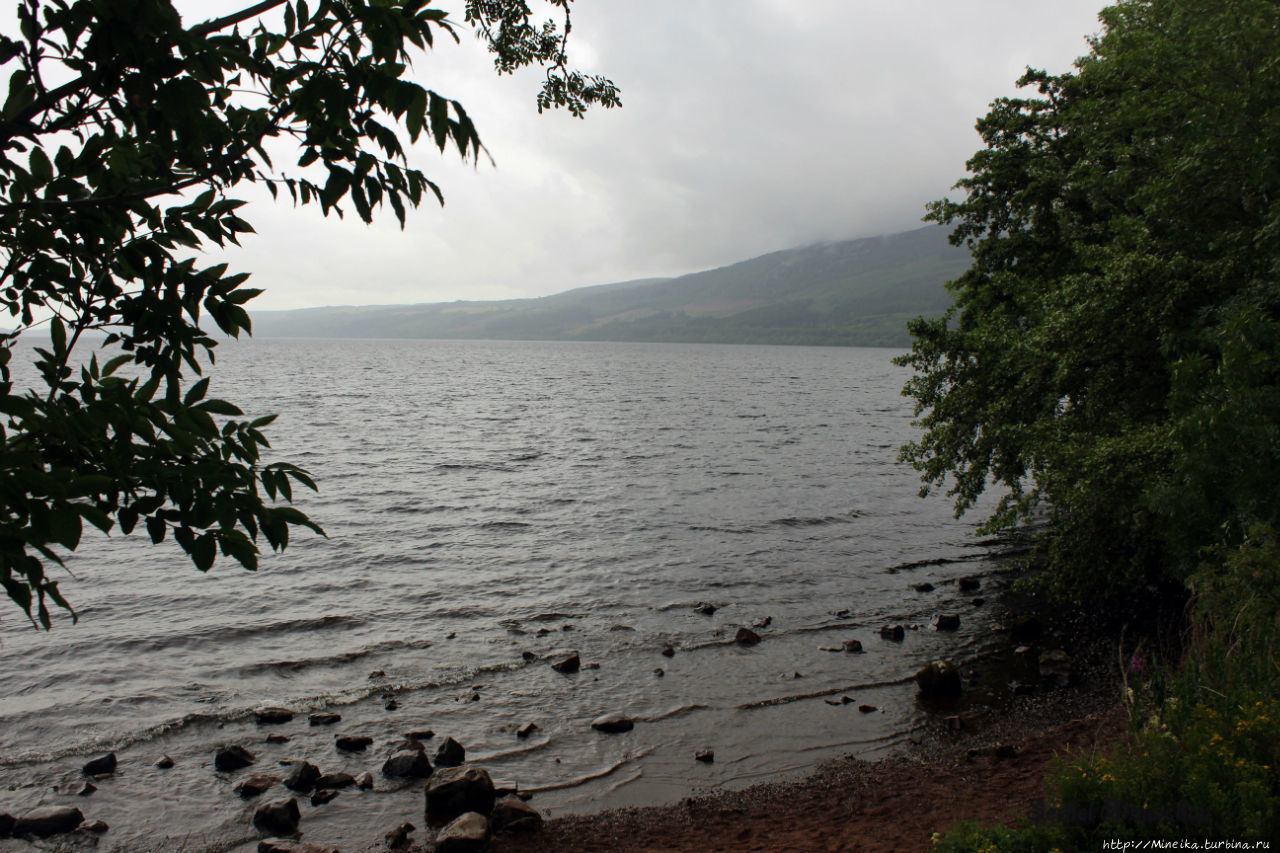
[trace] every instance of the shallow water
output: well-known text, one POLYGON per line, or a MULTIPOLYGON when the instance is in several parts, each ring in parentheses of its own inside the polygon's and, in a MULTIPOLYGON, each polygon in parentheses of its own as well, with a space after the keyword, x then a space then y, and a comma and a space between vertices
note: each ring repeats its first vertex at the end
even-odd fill
MULTIPOLYGON (((327 529, 328 540, 299 534, 286 554, 265 559, 256 575, 225 564, 202 576, 174 547, 121 538, 85 540, 62 587, 81 615, 46 634, 31 630, 13 609, 0 622, 0 808, 17 814, 37 804, 71 803, 112 825, 99 850, 253 850, 252 808, 230 793, 237 774, 214 774, 211 751, 217 743, 242 742, 257 754, 259 773, 281 760, 306 757, 324 770, 375 771, 403 733, 427 728, 462 741, 471 758, 535 794, 532 803, 552 813, 664 800, 806 768, 837 753, 875 755, 900 744, 926 720, 909 679, 924 659, 976 657, 993 616, 957 592, 955 578, 992 572, 1000 556, 974 538, 972 521, 955 521, 945 498, 919 500, 915 472, 895 461, 897 447, 912 436, 910 403, 898 395, 906 374, 880 349, 569 343, 265 340, 220 346, 213 390, 253 414, 281 413, 269 432, 276 459, 300 463, 320 479, 321 494, 301 496, 299 505, 327 529), (59 794, 89 755, 117 750, 122 768, 87 800, 59 794), (616 709, 640 721, 632 732, 611 737, 590 730, 590 719, 616 709), (589 668, 568 677, 552 671, 544 657, 563 647, 578 650, 589 668), (258 727, 250 711, 266 705, 285 705, 301 715, 284 726, 258 727), (334 734, 369 734, 376 744, 363 756, 337 753, 334 734), (922 625, 899 644, 880 640, 876 629, 890 621, 922 625), (962 612, 962 629, 952 635, 926 629, 937 612, 962 612), (767 620, 757 647, 733 645, 734 629, 767 620), (305 711, 340 712, 336 726, 309 727, 305 711), (821 651, 854 637, 867 647, 862 655, 821 651), (540 728, 525 741, 513 731, 530 720, 540 728), (288 744, 264 745, 267 731, 291 736, 288 744), (151 766, 162 753, 175 758, 171 771, 151 766), (713 764, 692 761, 702 748, 715 749, 713 764), (719 608, 711 617, 693 611, 699 601, 719 608)), ((324 807, 303 806, 304 839, 358 849, 404 819, 421 824, 420 788, 345 793, 324 807)))

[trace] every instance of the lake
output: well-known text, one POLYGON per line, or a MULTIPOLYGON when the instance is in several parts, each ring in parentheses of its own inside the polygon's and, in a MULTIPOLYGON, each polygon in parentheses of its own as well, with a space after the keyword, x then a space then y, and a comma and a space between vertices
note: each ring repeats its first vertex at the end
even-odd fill
MULTIPOLYGON (((871 349, 547 342, 262 340, 220 345, 211 394, 234 401, 251 416, 278 412, 268 459, 301 464, 319 479, 320 493, 299 495, 299 506, 327 529, 328 539, 298 533, 286 554, 265 557, 257 574, 223 561, 204 576, 170 543, 86 536, 61 588, 79 611, 79 624, 60 618, 51 634, 32 630, 12 605, 0 612, 0 808, 15 815, 37 804, 72 804, 112 825, 99 850, 249 851, 255 849, 252 809, 230 792, 239 776, 212 771, 213 746, 240 742, 257 755, 256 772, 271 772, 278 761, 305 757, 325 770, 375 771, 404 732, 427 729, 465 744, 469 759, 535 793, 531 803, 551 814, 654 802, 799 771, 842 753, 875 757, 904 744, 929 718, 914 698, 913 672, 934 656, 967 661, 979 655, 996 614, 956 588, 960 577, 987 577, 1000 563, 999 547, 975 540, 973 520, 955 520, 946 497, 919 498, 916 472, 896 461, 897 448, 913 436, 911 404, 899 394, 908 372, 889 363, 895 351, 871 349), (110 750, 120 754, 120 770, 85 800, 62 793, 88 757, 110 750), (610 710, 636 718, 636 729, 622 735, 600 735, 588 723, 610 710), (300 714, 284 726, 259 727, 251 711, 279 704, 300 714), (550 669, 549 653, 576 649, 585 668, 568 676, 550 669), (336 752, 334 734, 370 735, 375 743, 364 755, 336 752), (918 626, 900 644, 881 639, 877 629, 890 622, 918 626), (963 614, 957 633, 928 630, 942 612, 963 614), (738 626, 760 626, 755 647, 731 642, 738 626), (339 712, 335 726, 308 726, 307 712, 339 712), (860 639, 863 654, 824 651, 860 639), (539 728, 523 740, 514 731, 530 721, 539 728), (163 753, 176 762, 168 771, 152 766, 163 753), (700 749, 714 749, 713 763, 692 760, 700 749), (264 744, 269 732, 288 735, 289 743, 264 744)), ((329 805, 303 805, 303 840, 353 846, 370 842, 404 819, 421 825, 421 788, 380 778, 377 792, 346 791, 329 805)))

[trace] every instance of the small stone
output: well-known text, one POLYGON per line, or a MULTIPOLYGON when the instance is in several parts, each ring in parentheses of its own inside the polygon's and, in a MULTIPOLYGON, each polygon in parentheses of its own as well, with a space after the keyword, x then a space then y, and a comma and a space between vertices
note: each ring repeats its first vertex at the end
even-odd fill
POLYGON ((314 726, 319 726, 335 724, 343 719, 339 713, 326 712, 324 713, 317 713, 309 715, 309 725, 314 726))
POLYGON ((714 751, 710 749, 702 749, 695 752, 695 760, 704 763, 714 763, 714 751))
POLYGON ((85 833, 95 835, 100 835, 106 833, 110 827, 106 822, 100 819, 96 819, 91 821, 86 821, 79 826, 76 831, 80 833, 85 833))
POLYGON ((446 635, 446 639, 453 640, 451 639, 456 639, 457 635, 456 632, 451 632, 446 635))
POLYGON ((522 659, 526 662, 530 662, 534 661, 538 659, 538 655, 531 651, 527 651, 522 652, 522 659))
POLYGON ((880 636, 884 639, 896 642, 902 642, 905 637, 905 628, 899 624, 882 627, 880 630, 880 636))
POLYGON ((710 616, 714 614, 718 609, 710 603, 700 602, 694 607, 695 612, 703 615, 710 616))
POLYGON ((64 794, 86 797, 91 795, 99 789, 91 782, 87 781, 79 781, 81 782, 71 784, 61 791, 64 794))
POLYGON ((536 809, 524 802, 517 796, 506 796, 496 802, 490 817, 493 831, 497 833, 518 832, 536 832, 542 827, 543 817, 536 809))
POLYGON ((339 750, 347 752, 362 752, 372 744, 373 738, 366 736, 336 735, 335 738, 335 747, 339 750))
POLYGON ((250 777, 238 783, 232 790, 243 799, 249 799, 259 796, 280 782, 279 777, 263 774, 259 774, 250 777))
POLYGON ((290 709, 279 707, 268 707, 254 711, 254 714, 259 725, 276 725, 286 723, 293 719, 294 713, 290 709))
POLYGON ((565 674, 576 672, 580 669, 581 662, 579 655, 576 651, 572 651, 558 654, 551 662, 551 668, 560 673, 565 674))
POLYGON ((374 779, 371 773, 367 771, 355 776, 355 785, 360 790, 372 790, 375 785, 374 779))
POLYGON ((88 776, 110 775, 114 773, 118 764, 116 754, 114 752, 89 760, 82 768, 83 775, 88 776))
POLYGON ((675 649, 670 645, 665 645, 661 651, 661 654, 666 657, 670 658, 674 657, 675 653, 675 649))
POLYGON ((394 698, 384 698, 384 710, 389 711, 394 711, 398 709, 399 705, 398 701, 394 698))
POLYGON ((872 705, 868 704, 860 704, 858 710, 862 713, 870 713, 874 712, 878 710, 877 706, 872 705))
POLYGON ((861 641, 857 639, 850 639, 843 642, 843 651, 847 653, 862 653, 864 650, 861 641))
POLYGON ((972 606, 977 607, 982 607, 985 603, 985 599, 981 597, 976 597, 971 600, 972 606))
POLYGON ((653 670, 655 677, 661 678, 665 676, 665 671, 662 667, 658 667, 653 670))
POLYGON ((259 842, 256 853, 339 853, 338 849, 321 845, 289 839, 264 839, 259 842))
POLYGON ((762 640, 757 633, 746 627, 739 627, 735 633, 734 642, 740 645, 756 645, 762 640))
POLYGON ((617 712, 613 712, 601 716, 592 721, 591 728, 606 733, 620 733, 628 731, 634 728, 634 723, 629 717, 617 712))
POLYGON ((378 669, 370 672, 368 678, 372 680, 373 679, 385 678, 386 674, 384 670, 378 669))
POLYGON ((522 739, 527 738, 540 728, 535 722, 527 722, 516 731, 516 736, 522 739))
POLYGON ((393 849, 405 846, 409 836, 415 829, 414 825, 406 822, 401 824, 386 834, 385 839, 386 843, 389 848, 393 849))
POLYGON ((911 586, 916 592, 923 593, 933 592, 935 588, 931 583, 926 582, 914 584, 911 586))
POLYGON ((433 760, 434 765, 438 767, 454 767, 462 765, 465 761, 465 748, 457 741, 451 737, 445 737, 440 743, 434 755, 433 760))
POLYGON ((320 789, 310 796, 310 800, 312 807, 326 804, 339 796, 340 791, 332 789, 320 789))
POLYGON ((267 735, 266 739, 266 743, 276 745, 290 742, 291 738, 288 736, 276 733, 267 735))
POLYGON ((601 667, 598 662, 591 662, 582 665, 582 670, 588 670, 592 671, 599 670, 601 667))
POLYGON ((416 741, 426 741, 431 739, 435 736, 435 732, 429 729, 427 730, 420 730, 407 732, 406 737, 411 740, 416 741))
POLYGON ((561 627, 562 632, 569 632, 575 630, 573 625, 566 624, 561 627))
POLYGON ((958 579, 958 589, 962 592, 973 592, 981 589, 981 583, 979 579, 974 577, 967 577, 958 579))
POLYGON ((277 836, 292 836, 297 833, 300 816, 300 810, 296 798, 286 800, 274 801, 263 805, 256 810, 253 817, 253 825, 265 834, 277 836))
POLYGON ((249 751, 238 745, 230 745, 218 749, 215 753, 214 764, 217 771, 229 772, 244 768, 255 763, 256 759, 249 751))
POLYGON ((175 762, 168 754, 164 755, 154 763, 154 766, 159 769, 170 769, 175 766, 175 762))
POLYGON ((853 698, 843 694, 840 698, 840 702, 845 705, 852 704, 856 701, 853 698))
POLYGON ((30 836, 45 838, 58 834, 72 832, 84 822, 84 816, 77 807, 45 807, 31 811, 15 820, 12 833, 15 837, 30 836))
POLYGON ((315 786, 316 781, 320 778, 321 772, 316 766, 306 761, 298 761, 292 763, 290 771, 284 780, 284 785, 291 790, 301 793, 310 792, 315 786))
POLYGON ((490 822, 484 815, 474 812, 466 812, 455 819, 441 830, 437 837, 436 848, 437 853, 484 853, 488 850, 491 831, 490 822))

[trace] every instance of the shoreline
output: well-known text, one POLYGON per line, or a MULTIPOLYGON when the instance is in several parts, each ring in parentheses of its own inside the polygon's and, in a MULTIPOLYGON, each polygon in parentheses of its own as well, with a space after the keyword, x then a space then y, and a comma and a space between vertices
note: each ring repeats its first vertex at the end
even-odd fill
MULTIPOLYGON (((495 836, 490 853, 638 853, 661 850, 676 853, 762 853, 766 851, 899 853, 930 850, 932 833, 944 832, 962 821, 1010 822, 1028 814, 1045 795, 1044 780, 1054 761, 1067 755, 1108 748, 1126 737, 1128 725, 1115 664, 1115 641, 1092 633, 1082 622, 1064 618, 1050 627, 1065 631, 1077 650, 1075 673, 1070 684, 1016 697, 1010 705, 980 718, 957 715, 960 705, 940 706, 910 743, 884 758, 872 761, 849 755, 827 761, 811 771, 789 774, 740 788, 697 792, 674 803, 625 807, 551 817, 537 834, 495 836)), ((968 673, 971 682, 1008 673, 1008 656, 996 653, 968 673)), ((419 828, 402 853, 430 853, 434 848, 430 832, 419 828)), ((385 842, 371 843, 359 852, 387 851, 385 842)))

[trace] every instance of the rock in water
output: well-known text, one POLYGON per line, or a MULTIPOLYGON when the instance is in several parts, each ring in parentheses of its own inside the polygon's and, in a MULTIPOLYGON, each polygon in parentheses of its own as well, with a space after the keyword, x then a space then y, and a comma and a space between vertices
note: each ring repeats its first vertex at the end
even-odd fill
POLYGON ((592 721, 591 725, 593 729, 607 733, 619 733, 629 731, 634 728, 634 722, 625 715, 617 712, 613 712, 601 716, 592 721))
POLYGON ((735 633, 734 642, 740 645, 757 645, 761 640, 760 636, 754 631, 745 627, 739 627, 735 633))
POLYGON ((77 807, 45 807, 31 811, 15 820, 12 832, 15 837, 30 836, 45 838, 58 834, 74 831, 84 820, 83 815, 77 807))
POLYGON ((697 761, 705 763, 714 763, 714 751, 710 749, 703 749, 697 751, 694 756, 697 761))
POLYGON ((516 832, 533 832, 541 829, 543 818, 539 811, 515 796, 506 796, 496 803, 490 816, 492 828, 495 833, 516 832))
POLYGON ((259 842, 256 853, 341 853, 338 849, 311 843, 285 839, 265 839, 259 842))
POLYGON ((383 775, 393 778, 426 778, 432 775, 433 768, 425 752, 420 749, 402 749, 393 754, 384 764, 382 770, 383 775))
POLYGON ((439 744, 433 760, 436 767, 456 767, 465 763, 465 749, 461 744, 451 737, 445 737, 439 744))
POLYGON ((436 849, 437 853, 484 853, 488 850, 489 840, 491 833, 490 822, 484 815, 474 812, 468 812, 459 816, 443 828, 437 838, 436 849))
POLYGON ((316 779, 314 785, 315 789, 343 789, 355 785, 356 781, 354 777, 349 773, 338 771, 340 772, 324 773, 316 779))
POLYGON ((405 846, 408 840, 409 835, 414 831, 415 827, 413 824, 407 822, 401 824, 386 834, 385 839, 388 848, 395 849, 405 846))
POLYGON ((253 764, 256 760, 248 750, 238 745, 229 745, 216 750, 214 762, 216 770, 226 772, 238 770, 253 764))
POLYGON ((342 720, 341 715, 337 713, 326 712, 324 713, 316 713, 309 715, 309 726, 315 726, 332 725, 342 720))
POLYGON ((496 797, 494 784, 488 772, 482 768, 471 765, 464 765, 456 768, 445 768, 434 773, 425 789, 426 811, 428 816, 440 818, 453 818, 466 812, 476 812, 486 814, 492 811, 496 797))
POLYGON ((973 577, 967 577, 958 579, 958 587, 961 592, 971 592, 979 590, 981 586, 980 579, 973 577))
POLYGON ((357 736, 337 735, 335 738, 335 746, 338 750, 350 752, 356 752, 363 751, 372 744, 373 738, 366 736, 357 736))
POLYGON ((330 789, 318 790, 310 797, 310 804, 315 807, 326 804, 340 795, 340 791, 330 789))
POLYGON ((710 603, 700 602, 694 607, 695 612, 708 616, 713 615, 718 609, 710 603))
POLYGON ((310 792, 315 786, 316 781, 322 776, 319 769, 308 761, 297 761, 292 763, 290 771, 284 780, 284 785, 291 790, 301 793, 310 792))
POLYGON ((962 683, 960 673, 951 663, 941 660, 935 660, 923 667, 915 676, 921 695, 927 698, 936 699, 946 699, 958 697, 962 691, 962 683))
POLYGON ((297 833, 300 816, 300 810, 296 798, 270 802, 258 808, 253 817, 253 823, 255 827, 265 834, 277 836, 291 836, 297 833))
POLYGON ((935 626, 936 630, 941 631, 955 631, 959 629, 960 625, 960 616, 955 614, 941 614, 936 617, 935 626))
POLYGON ((372 774, 366 771, 355 777, 355 784, 358 789, 363 790, 372 790, 374 787, 374 780, 372 774))
POLYGON ((516 732, 517 737, 523 739, 527 738, 540 728, 536 723, 531 722, 527 722, 519 728, 516 732))
POLYGON ((116 754, 114 752, 92 759, 83 766, 82 771, 83 775, 88 776, 109 775, 114 773, 118 764, 116 754))
POLYGON ((159 769, 171 769, 175 764, 174 760, 169 755, 165 754, 155 762, 154 766, 159 769))
POLYGON ((568 674, 579 671, 581 662, 579 654, 575 651, 557 653, 552 659, 551 663, 551 667, 556 671, 563 674, 568 674))
POLYGON ((268 707, 254 711, 258 724, 263 725, 276 725, 286 723, 293 719, 294 713, 287 708, 277 707, 268 707))
POLYGON ((860 640, 856 639, 845 640, 842 646, 844 652, 849 653, 859 653, 863 652, 863 646, 860 640))
POLYGON ((880 636, 887 640, 898 642, 902 642, 905 638, 905 629, 901 624, 884 626, 880 630, 880 636))
POLYGON ((277 776, 258 774, 246 779, 234 786, 233 791, 244 800, 259 796, 281 781, 277 776))

